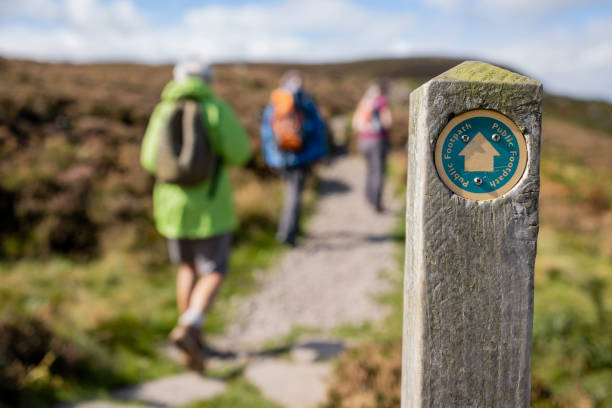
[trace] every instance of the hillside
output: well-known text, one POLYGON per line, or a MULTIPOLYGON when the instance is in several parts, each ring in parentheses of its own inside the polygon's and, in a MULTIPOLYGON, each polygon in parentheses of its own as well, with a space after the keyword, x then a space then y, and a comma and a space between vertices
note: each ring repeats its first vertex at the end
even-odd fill
MULTIPOLYGON (((41 402, 141 380, 177 368, 156 357, 153 344, 164 339, 174 320, 173 295, 163 239, 155 232, 151 218, 152 179, 139 165, 140 142, 150 114, 171 74, 171 67, 130 64, 49 64, 0 58, 0 393, 17 399, 27 394, 41 402), (137 328, 142 338, 130 337, 128 328, 137 328), (43 342, 32 338, 32 333, 47 333, 43 342)), ((612 377, 611 325, 612 313, 612 157, 612 105, 601 101, 584 101, 546 94, 542 158, 541 230, 536 278, 536 319, 534 333, 534 400, 545 406, 610 406, 609 381, 612 377)), ((392 107, 395 121, 391 136, 394 149, 394 175, 402 175, 408 124, 408 95, 414 87, 460 62, 442 57, 296 66, 305 73, 307 89, 314 95, 338 143, 347 140, 349 116, 368 83, 377 76, 393 77, 392 107)), ((270 261, 272 234, 282 197, 279 180, 266 169, 258 153, 246 169, 232 172, 241 227, 238 236, 236 262, 249 271, 270 261)), ((262 109, 282 73, 293 64, 221 64, 214 89, 234 107, 248 131, 254 151, 259 152, 258 128, 262 109)), ((340 406, 344 395, 397 391, 392 375, 382 375, 380 383, 361 383, 353 377, 374 363, 392 371, 398 362, 398 354, 373 341, 339 368, 335 400, 340 406)), ((227 297, 252 281, 246 279, 228 284, 227 297)))
MULTIPOLYGON (((105 241, 114 242, 113 234, 105 240, 106 233, 130 219, 130 226, 141 236, 151 236, 149 217, 151 180, 140 167, 138 158, 140 141, 148 119, 165 84, 171 78, 171 67, 127 64, 100 64, 88 65, 48 64, 0 59, 0 172, 3 176, 0 182, 0 205, 5 220, 0 228, 0 256, 12 259, 28 256, 60 253, 87 258, 99 253, 105 241)), ((248 131, 254 151, 259 152, 258 130, 261 112, 284 67, 277 65, 225 65, 218 68, 216 90, 235 108, 248 131)), ((355 106, 367 83, 360 68, 355 74, 349 63, 347 74, 337 78, 328 74, 330 67, 305 66, 307 83, 327 118, 348 113, 355 106)), ((398 119, 392 135, 398 147, 406 140, 407 117, 404 104, 399 104, 397 113, 398 119)), ((263 178, 267 173, 261 157, 257 156, 249 167, 263 178)), ((436 62, 431 66, 442 70, 446 65, 436 62)), ((150 245, 149 241, 128 244, 142 246, 150 245)))
MULTIPOLYGON (((280 75, 288 69, 299 69, 300 71, 340 78, 344 76, 359 76, 365 78, 388 77, 422 79, 428 79, 453 67, 463 61, 453 58, 425 57, 419 58, 391 59, 376 59, 334 63, 314 64, 265 63, 249 63, 243 65, 249 67, 263 69, 280 75)), ((236 64, 221 64, 222 67, 228 67, 236 64)))
MULTIPOLYGON (((98 252, 104 231, 118 222, 145 220, 139 228, 147 229, 151 180, 140 167, 138 161, 139 143, 149 115, 171 73, 171 67, 128 64, 97 64, 91 65, 45 64, 24 61, 0 60, 0 172, 3 176, 0 182, 0 206, 5 220, 0 229, 0 255, 14 259, 28 254, 71 253, 87 257, 98 252)), ((353 109, 369 80, 382 75, 396 78, 394 112, 397 119, 391 136, 396 147, 404 146, 407 135, 407 98, 411 89, 426 78, 433 76, 456 64, 458 60, 435 58, 363 61, 350 63, 297 66, 305 72, 307 84, 328 119, 348 114, 353 109)), ((218 68, 217 92, 234 106, 251 136, 253 149, 259 151, 258 130, 260 115, 270 91, 289 64, 225 64, 218 68)), ((601 102, 590 102, 547 96, 545 112, 610 132, 612 127, 611 105, 601 102)), ((259 156, 250 166, 261 175, 266 174, 262 160, 259 156)))

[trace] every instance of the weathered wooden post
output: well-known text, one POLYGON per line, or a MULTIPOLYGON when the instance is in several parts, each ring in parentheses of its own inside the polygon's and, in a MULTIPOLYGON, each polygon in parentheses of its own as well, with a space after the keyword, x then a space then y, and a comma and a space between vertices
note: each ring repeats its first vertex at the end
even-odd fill
POLYGON ((426 83, 411 94, 404 303, 402 407, 528 407, 530 395, 530 371, 533 306, 533 276, 538 228, 539 161, 540 153, 542 86, 535 80, 480 62, 465 62, 426 83))

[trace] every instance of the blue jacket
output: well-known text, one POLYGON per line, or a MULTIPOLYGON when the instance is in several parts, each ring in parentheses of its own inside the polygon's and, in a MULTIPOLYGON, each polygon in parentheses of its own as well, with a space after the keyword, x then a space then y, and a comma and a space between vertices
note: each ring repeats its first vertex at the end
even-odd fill
POLYGON ((307 94, 302 91, 298 91, 294 96, 294 101, 295 105, 304 115, 304 119, 302 127, 303 135, 303 146, 298 152, 287 152, 279 150, 274 135, 271 124, 274 112, 274 107, 269 103, 264 110, 260 133, 261 131, 262 146, 263 154, 267 164, 273 168, 289 168, 309 164, 327 155, 327 145, 324 124, 317 110, 315 103, 307 94))

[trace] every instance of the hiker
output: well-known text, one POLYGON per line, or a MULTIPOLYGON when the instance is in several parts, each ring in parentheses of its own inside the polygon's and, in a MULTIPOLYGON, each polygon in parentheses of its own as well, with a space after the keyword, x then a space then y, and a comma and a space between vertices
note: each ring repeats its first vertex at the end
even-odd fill
POLYGON ((324 125, 314 101, 304 90, 304 80, 299 72, 291 70, 284 75, 280 82, 280 86, 271 93, 269 102, 264 111, 261 127, 262 149, 266 162, 271 168, 279 170, 286 182, 284 206, 279 223, 276 237, 277 241, 295 247, 299 228, 301 194, 303 190, 306 177, 315 161, 327 155, 327 144, 324 125))
POLYGON ((178 268, 176 287, 177 304, 180 315, 177 325, 170 334, 171 341, 184 353, 186 366, 201 373, 204 368, 204 346, 201 335, 205 314, 209 309, 227 273, 232 231, 238 226, 233 204, 232 191, 227 166, 242 165, 248 161, 251 155, 247 136, 232 108, 215 94, 210 86, 214 76, 214 70, 210 64, 195 60, 177 63, 173 71, 174 79, 165 86, 159 103, 153 112, 142 143, 141 164, 149 172, 156 176, 153 198, 155 223, 158 230, 167 240, 170 259, 178 268))
POLYGON ((382 80, 368 88, 360 101, 353 117, 352 126, 357 131, 359 139, 359 149, 365 157, 367 162, 366 183, 365 191, 367 200, 377 212, 383 212, 382 197, 387 153, 389 149, 389 133, 392 123, 392 118, 387 98, 388 80, 382 80))

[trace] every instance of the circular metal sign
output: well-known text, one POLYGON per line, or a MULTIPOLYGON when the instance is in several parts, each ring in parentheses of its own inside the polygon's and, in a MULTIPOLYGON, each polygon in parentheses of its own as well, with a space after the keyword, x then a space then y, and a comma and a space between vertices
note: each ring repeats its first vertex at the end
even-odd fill
POLYGON ((445 126, 437 140, 435 150, 435 162, 438 173, 445 185, 459 196, 474 200, 491 200, 501 196, 512 189, 522 177, 527 163, 527 151, 525 138, 515 123, 507 117, 497 112, 488 110, 474 110, 462 114, 454 118, 445 126))

